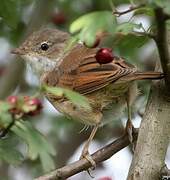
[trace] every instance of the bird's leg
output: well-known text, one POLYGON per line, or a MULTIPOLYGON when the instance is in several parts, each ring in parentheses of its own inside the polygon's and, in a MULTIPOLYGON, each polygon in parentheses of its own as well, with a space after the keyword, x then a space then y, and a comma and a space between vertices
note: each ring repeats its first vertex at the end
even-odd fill
POLYGON ((128 115, 128 119, 126 125, 126 132, 128 135, 129 140, 132 144, 133 142, 133 133, 134 127, 132 123, 131 111, 130 98, 130 94, 129 89, 127 94, 126 98, 127 96, 126 102, 127 100, 127 105, 128 115))
POLYGON ((92 165, 92 167, 94 167, 95 169, 96 165, 96 164, 91 155, 90 155, 88 150, 91 142, 93 139, 96 133, 99 126, 98 124, 94 126, 90 135, 83 148, 82 153, 80 157, 80 159, 84 158, 88 160, 92 165))

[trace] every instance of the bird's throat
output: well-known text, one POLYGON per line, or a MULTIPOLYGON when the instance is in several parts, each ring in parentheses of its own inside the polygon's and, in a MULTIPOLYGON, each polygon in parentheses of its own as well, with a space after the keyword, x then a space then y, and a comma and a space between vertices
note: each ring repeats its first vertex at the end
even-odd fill
POLYGON ((27 64, 29 64, 34 73, 40 77, 45 73, 51 71, 56 67, 58 66, 60 61, 57 59, 53 60, 42 56, 24 55, 21 57, 26 60, 27 64))

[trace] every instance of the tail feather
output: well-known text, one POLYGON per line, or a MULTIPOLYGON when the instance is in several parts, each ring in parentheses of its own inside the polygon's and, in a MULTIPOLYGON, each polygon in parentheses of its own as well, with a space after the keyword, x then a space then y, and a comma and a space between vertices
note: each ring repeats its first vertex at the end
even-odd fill
POLYGON ((136 80, 143 80, 148 79, 155 80, 164 78, 165 74, 164 76, 164 73, 160 72, 153 72, 155 71, 148 72, 150 71, 146 72, 142 72, 136 71, 138 72, 134 72, 126 76, 124 76, 120 79, 125 80, 131 81, 136 80))
POLYGON ((155 80, 153 79, 157 80, 155 79, 160 79, 164 78, 164 73, 160 72, 156 72, 150 71, 152 72, 147 71, 149 72, 136 72, 132 75, 134 75, 134 80, 138 80, 149 79, 153 80, 151 79, 155 80))

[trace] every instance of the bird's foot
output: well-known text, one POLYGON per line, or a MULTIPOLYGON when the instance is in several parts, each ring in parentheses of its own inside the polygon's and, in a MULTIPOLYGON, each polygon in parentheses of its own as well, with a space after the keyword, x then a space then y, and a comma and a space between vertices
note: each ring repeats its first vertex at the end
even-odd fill
POLYGON ((96 163, 93 159, 91 155, 90 155, 88 151, 83 151, 80 157, 80 159, 81 159, 85 158, 88 162, 89 160, 89 162, 91 165, 91 166, 88 170, 87 168, 87 172, 91 178, 94 178, 91 173, 91 171, 95 169, 96 167, 96 163))
POLYGON ((125 128, 126 132, 125 133, 127 134, 131 145, 132 145, 132 149, 134 152, 136 144, 134 136, 135 132, 134 129, 135 131, 135 129, 131 121, 129 119, 126 124, 126 130, 125 128))
POLYGON ((89 152, 87 151, 89 150, 83 150, 81 155, 80 158, 81 159, 85 158, 86 160, 90 162, 91 166, 91 168, 92 170, 96 168, 96 163, 93 159, 89 152))

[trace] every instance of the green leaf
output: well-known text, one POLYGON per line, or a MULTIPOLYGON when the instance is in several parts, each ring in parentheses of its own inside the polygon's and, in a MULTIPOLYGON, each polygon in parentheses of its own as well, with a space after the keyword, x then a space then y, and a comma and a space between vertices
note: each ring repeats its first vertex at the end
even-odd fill
POLYGON ((54 163, 52 158, 51 155, 55 155, 55 150, 53 147, 38 130, 34 129, 30 123, 20 120, 15 123, 15 126, 12 127, 12 131, 18 136, 24 140, 28 145, 28 157, 32 160, 34 160, 38 158, 39 157, 41 162, 44 169, 44 171, 48 171, 54 169, 54 163), (48 164, 48 166, 45 165, 48 164))
POLYGON ((60 97, 61 96, 62 98, 62 96, 67 98, 75 105, 79 107, 80 107, 90 110, 91 108, 87 98, 74 91, 68 89, 57 87, 53 87, 45 86, 44 84, 43 88, 46 92, 47 90, 47 92, 60 97))
POLYGON ((21 153, 15 149, 15 145, 11 140, 7 139, 1 139, 0 142, 0 159, 7 162, 7 163, 11 164, 16 165, 20 164, 23 160, 23 157, 21 153))
POLYGON ((11 105, 9 103, 2 101, 0 101, 0 127, 5 127, 9 125, 12 121, 12 117, 10 113, 9 112, 10 107, 11 109, 11 105))
POLYGON ((95 42, 96 34, 100 32, 107 32, 111 34, 113 33, 116 25, 116 21, 111 11, 97 11, 95 12, 89 13, 84 15, 80 17, 71 24, 70 28, 70 32, 73 33, 78 33, 79 35, 79 39, 84 42, 88 45, 91 46, 95 42))
POLYGON ((170 1, 168 0, 155 0, 153 1, 152 2, 152 3, 159 7, 163 8, 166 13, 170 14, 170 1))
POLYGON ((12 117, 10 113, 8 112, 1 112, 0 115, 0 127, 7 127, 12 121, 12 117))
POLYGON ((135 9, 134 15, 139 15, 143 14, 146 15, 153 17, 154 16, 154 12, 153 8, 149 7, 142 7, 144 8, 140 8, 136 10, 135 9))
POLYGON ((120 32, 125 35, 126 35, 133 31, 134 29, 135 28, 140 29, 142 26, 142 24, 136 24, 129 22, 125 23, 123 23, 118 25, 116 29, 116 32, 120 32))
POLYGON ((11 107, 12 106, 8 103, 3 101, 0 101, 0 112, 7 112, 11 107))
POLYGON ((47 92, 57 96, 63 96, 63 92, 64 93, 62 88, 56 87, 52 87, 44 85, 43 85, 42 89, 45 91, 47 91, 47 92))
POLYGON ((115 42, 117 42, 115 46, 117 48, 118 48, 119 53, 123 56, 128 57, 132 57, 132 55, 133 55, 138 51, 140 47, 147 43, 149 40, 150 39, 146 36, 136 36, 132 34, 127 34, 129 35, 118 36, 115 38, 115 42))
POLYGON ((66 89, 64 89, 64 93, 67 98, 74 104, 79 107, 85 108, 86 109, 91 110, 91 109, 88 99, 84 96, 83 96, 76 92, 66 89))
POLYGON ((19 8, 18 10, 19 6, 20 0, 1 0, 0 5, 0 17, 2 17, 9 27, 10 26, 12 28, 16 28, 17 25, 19 21, 19 8))

